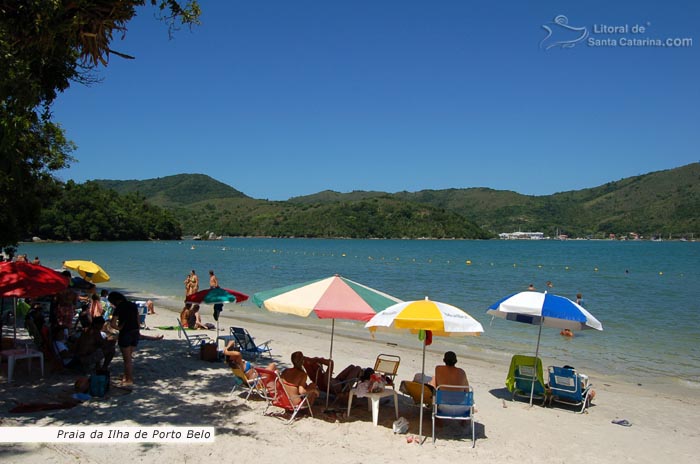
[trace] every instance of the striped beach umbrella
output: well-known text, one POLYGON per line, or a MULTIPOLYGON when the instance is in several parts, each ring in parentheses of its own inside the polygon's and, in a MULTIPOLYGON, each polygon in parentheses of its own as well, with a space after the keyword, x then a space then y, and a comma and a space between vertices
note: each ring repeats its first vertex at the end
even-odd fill
MULTIPOLYGON (((443 336, 478 336, 484 331, 481 324, 463 310, 449 304, 430 300, 426 296, 424 300, 411 301, 398 303, 377 314, 364 325, 373 332, 379 328, 389 328, 409 330, 414 333, 418 333, 422 344, 422 379, 425 372, 425 357, 426 345, 431 343, 432 335, 443 336)), ((422 443, 423 407, 420 408, 419 439, 422 443)), ((421 405, 423 401, 424 389, 421 389, 421 405)))
MULTIPOLYGON (((329 358, 332 360, 335 319, 355 320, 366 322, 379 312, 401 301, 397 298, 385 293, 341 276, 334 276, 287 286, 271 290, 259 292, 253 295, 253 302, 258 306, 272 312, 291 314, 303 317, 307 317, 314 313, 319 319, 332 319, 332 326, 330 352, 329 358)), ((327 383, 330 388, 330 377, 327 383)), ((328 370, 329 378, 332 373, 328 370)))
POLYGON ((313 313, 319 318, 341 319, 367 321, 377 313, 402 300, 359 283, 338 275, 330 277, 301 283, 266 291, 259 292, 253 295, 253 300, 257 306, 273 312, 283 313, 306 317, 313 313))

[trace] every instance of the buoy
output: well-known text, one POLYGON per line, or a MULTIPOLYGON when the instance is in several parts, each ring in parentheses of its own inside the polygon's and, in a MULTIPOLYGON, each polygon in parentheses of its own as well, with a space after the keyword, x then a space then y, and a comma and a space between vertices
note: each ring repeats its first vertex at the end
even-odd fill
POLYGON ((659 272, 659 275, 663 275, 663 272, 659 272))
POLYGON ((566 265, 565 270, 567 270, 568 272, 569 268, 568 265, 567 267, 566 265))
POLYGON ((342 255, 342 257, 346 257, 346 253, 342 253, 341 257, 342 255))
POLYGON ((598 268, 596 266, 594 269, 595 272, 598 272, 598 268))
POLYGON ((471 265, 472 264, 471 260, 467 260, 466 263, 467 265, 471 265))

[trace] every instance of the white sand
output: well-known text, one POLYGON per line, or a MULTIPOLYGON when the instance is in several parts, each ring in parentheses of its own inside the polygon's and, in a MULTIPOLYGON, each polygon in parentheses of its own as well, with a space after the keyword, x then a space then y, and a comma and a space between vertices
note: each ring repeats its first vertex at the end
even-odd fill
MULTIPOLYGON (((479 360, 458 352, 459 366, 465 369, 475 390, 477 409, 477 443, 473 450, 465 427, 450 423, 439 430, 435 446, 429 438, 422 446, 407 442, 406 435, 394 435, 390 427, 395 419, 391 403, 381 403, 378 427, 374 427, 364 399, 356 400, 350 416, 324 414, 324 400, 317 401, 312 418, 304 414, 289 426, 276 416, 264 416, 265 403, 257 398, 246 402, 239 392, 229 397, 233 379, 229 369, 222 363, 209 363, 187 355, 185 339, 178 339, 177 330, 161 331, 153 327, 175 324, 177 303, 169 302, 173 310, 165 309, 167 302, 159 301, 156 316, 148 316, 149 334, 164 334, 164 341, 141 341, 135 361, 136 384, 131 394, 114 388, 107 398, 90 400, 71 409, 12 415, 8 410, 19 402, 57 402, 70 396, 75 376, 69 374, 29 375, 22 360, 16 369, 16 381, 9 385, 1 378, 0 426, 34 425, 69 426, 107 425, 116 426, 215 426, 216 441, 208 444, 78 444, 72 443, 0 444, 2 462, 24 463, 103 462, 305 462, 316 459, 337 463, 425 462, 436 458, 440 463, 467 459, 484 463, 564 462, 569 463, 671 462, 675 464, 697 462, 700 440, 696 420, 700 413, 697 391, 681 389, 660 393, 646 386, 591 375, 598 397, 585 415, 564 407, 530 407, 524 402, 511 402, 504 386, 509 359, 479 360), (632 427, 615 426, 611 420, 628 419, 632 427)), ((235 319, 236 311, 227 305, 219 325, 227 330, 230 325, 243 325, 260 341, 272 339, 274 360, 283 367, 297 348, 310 355, 328 355, 331 322, 297 319, 282 326, 235 319), (324 328, 321 332, 302 328, 307 325, 324 328)), ((334 341, 334 358, 339 368, 351 363, 371 367, 378 353, 390 353, 402 356, 398 380, 409 379, 422 368, 418 340, 415 349, 389 345, 381 333, 374 340, 345 337, 340 329, 334 341)), ((410 436, 418 433, 418 409, 400 395, 400 414, 410 421, 410 436)), ((428 349, 426 363, 428 372, 441 361, 442 353, 438 337, 428 349)), ((113 379, 122 374, 121 355, 117 354, 111 368, 113 379)), ((430 415, 426 411, 423 429, 425 435, 431 434, 430 415)), ((204 321, 212 321, 208 310, 204 321)), ((270 412, 282 411, 272 406, 270 412)))

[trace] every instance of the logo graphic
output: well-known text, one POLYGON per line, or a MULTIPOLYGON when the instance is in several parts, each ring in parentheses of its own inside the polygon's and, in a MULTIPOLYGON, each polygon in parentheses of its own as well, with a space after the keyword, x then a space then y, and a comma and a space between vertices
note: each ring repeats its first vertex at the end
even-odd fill
POLYGON ((568 48, 573 48, 580 42, 584 41, 589 35, 588 31, 586 27, 573 27, 568 24, 568 18, 563 15, 559 15, 554 18, 553 22, 542 25, 542 28, 546 30, 547 34, 544 39, 540 42, 540 48, 547 50, 555 47, 568 48))

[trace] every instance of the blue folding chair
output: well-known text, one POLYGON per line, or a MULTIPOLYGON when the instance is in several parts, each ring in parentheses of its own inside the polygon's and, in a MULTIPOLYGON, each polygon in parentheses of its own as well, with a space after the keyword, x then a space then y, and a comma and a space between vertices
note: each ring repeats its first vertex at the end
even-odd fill
POLYGON ((550 397, 550 406, 553 401, 574 406, 581 406, 580 414, 584 412, 589 403, 589 397, 591 393, 592 384, 589 383, 587 376, 577 373, 575 369, 568 367, 562 367, 548 366, 550 397))
POLYGON ((259 345, 255 343, 255 340, 246 329, 238 327, 230 327, 230 334, 234 337, 237 348, 242 354, 244 358, 252 357, 254 359, 260 357, 263 353, 267 353, 267 357, 272 357, 269 344, 272 340, 265 341, 259 345))
POLYGON ((474 402, 473 389, 471 386, 447 385, 441 385, 436 388, 433 405, 432 422, 432 435, 433 443, 435 443, 435 419, 442 419, 466 421, 471 421, 471 426, 472 448, 475 447, 475 439, 474 402))

